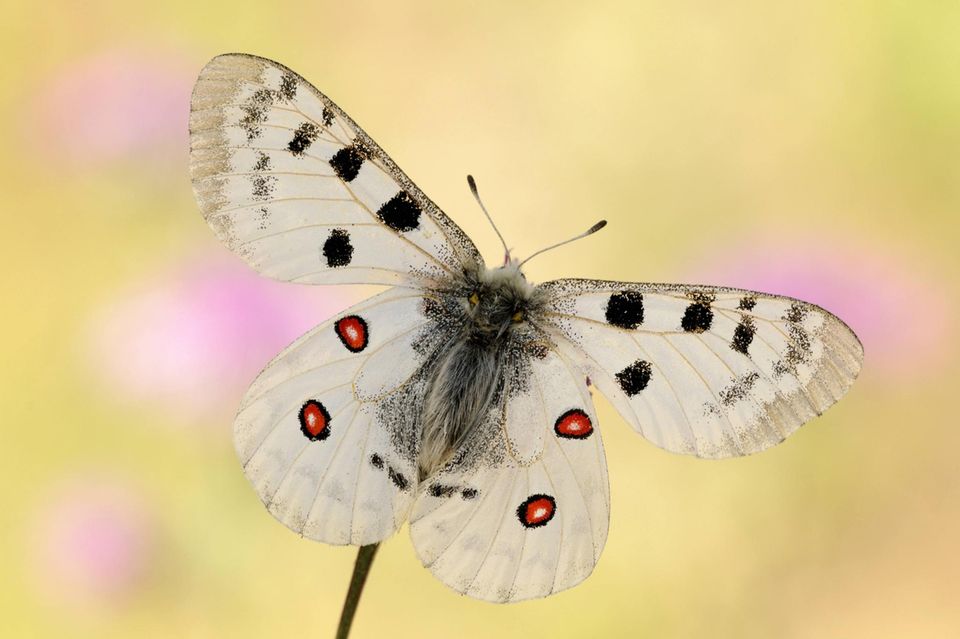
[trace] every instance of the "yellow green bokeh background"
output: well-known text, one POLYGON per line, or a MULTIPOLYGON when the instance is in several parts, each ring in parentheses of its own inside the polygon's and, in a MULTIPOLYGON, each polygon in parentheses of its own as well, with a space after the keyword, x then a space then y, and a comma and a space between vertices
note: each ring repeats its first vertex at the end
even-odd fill
POLYGON ((307 291, 259 280, 219 246, 194 205, 187 170, 189 88, 204 62, 221 51, 245 51, 276 59, 301 73, 345 108, 474 239, 491 263, 499 259, 498 243, 469 194, 463 176, 472 173, 508 241, 521 256, 606 218, 608 231, 533 261, 526 272, 535 281, 567 276, 748 285, 757 281, 822 303, 858 329, 867 350, 864 371, 846 398, 782 445, 751 458, 711 462, 668 455, 640 439, 602 399, 598 404, 609 461, 613 516, 607 546, 592 577, 573 589, 541 601, 497 606, 462 598, 420 567, 404 529, 381 548, 358 614, 355 637, 954 637, 960 635, 960 497, 956 327, 960 193, 960 7, 956 2, 730 2, 461 3, 15 2, 5 5, 0 29, 3 309, 0 571, 0 636, 13 637, 332 637, 355 551, 303 541, 266 514, 232 453, 229 422, 246 384, 284 340, 370 292, 361 288, 307 291))

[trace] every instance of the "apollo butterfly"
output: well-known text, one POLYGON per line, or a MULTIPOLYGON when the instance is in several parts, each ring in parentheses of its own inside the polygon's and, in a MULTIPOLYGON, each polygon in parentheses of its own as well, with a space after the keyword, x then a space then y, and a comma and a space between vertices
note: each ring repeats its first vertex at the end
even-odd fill
POLYGON ((609 495, 605 456, 590 391, 592 383, 642 437, 667 450, 712 459, 754 453, 777 444, 846 393, 861 368, 863 349, 853 332, 835 316, 812 304, 773 295, 719 287, 566 279, 530 284, 508 250, 504 264, 488 268, 473 243, 338 106, 298 75, 278 63, 248 55, 219 55, 204 68, 194 89, 190 121, 192 182, 202 213, 221 241, 262 274, 283 281, 310 284, 376 284, 390 287, 303 335, 265 367, 243 398, 234 426, 235 447, 247 476, 270 513, 298 534, 331 544, 370 545, 390 537, 407 520, 418 557, 437 578, 457 591, 486 601, 507 602, 545 596, 578 584, 592 572, 608 537, 609 495))

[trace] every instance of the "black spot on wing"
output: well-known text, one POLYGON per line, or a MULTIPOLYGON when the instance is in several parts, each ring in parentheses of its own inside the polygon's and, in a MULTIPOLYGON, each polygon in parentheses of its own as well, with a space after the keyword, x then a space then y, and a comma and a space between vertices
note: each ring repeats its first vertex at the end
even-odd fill
POLYGON ((409 483, 406 477, 400 472, 396 470, 390 465, 388 468, 388 476, 395 486, 402 491, 406 491, 409 486, 409 483))
POLYGON ((292 100, 296 96, 297 88, 297 78, 290 73, 284 73, 281 79, 280 89, 279 92, 286 100, 292 100))
POLYGON ((317 138, 320 132, 318 127, 313 122, 303 122, 295 132, 293 139, 289 142, 288 147, 289 150, 294 156, 301 157, 304 153, 317 138))
POLYGON ((806 310, 802 304, 798 302, 793 302, 787 312, 782 318, 791 323, 797 323, 802 322, 806 314, 806 310))
POLYGON ((379 454, 375 453, 370 456, 370 462, 373 467, 379 470, 382 470, 384 466, 384 462, 382 458, 379 454))
POLYGON ((274 185, 277 179, 274 175, 255 175, 252 180, 252 195, 255 200, 263 201, 271 199, 274 189, 274 185))
POLYGON ((330 107, 324 105, 322 112, 322 122, 325 127, 329 128, 332 124, 334 120, 335 115, 333 111, 330 107))
POLYGON ((270 171, 271 161, 269 156, 261 151, 260 151, 256 162, 253 167, 253 171, 258 172, 270 171))
POLYGON ((617 381, 623 391, 628 397, 632 397, 638 394, 648 386, 652 373, 652 367, 649 362, 642 360, 638 360, 615 375, 617 381))
POLYGON ((634 329, 643 323, 644 317, 643 296, 637 291, 624 291, 611 295, 606 306, 605 317, 608 324, 627 329, 634 329))
MULTIPOLYGON (((781 359, 774 363, 773 368, 774 376, 779 377, 787 373, 797 376, 797 368, 799 364, 808 363, 812 355, 812 343, 810 335, 799 323, 789 320, 787 330, 789 338, 787 348, 781 359)), ((806 309, 800 309, 800 320, 806 312, 806 309)))
POLYGON ((442 497, 446 498, 451 496, 459 490, 457 486, 438 484, 430 484, 428 491, 431 496, 436 497, 442 497))
POLYGON ((418 227, 421 210, 419 206, 409 195, 406 191, 401 191, 380 207, 377 214, 384 224, 399 232, 411 231, 418 227))
POLYGON ((786 350, 780 360, 776 361, 773 366, 774 377, 779 377, 785 374, 797 375, 798 366, 803 363, 808 363, 812 355, 812 341, 810 336, 801 324, 810 310, 805 304, 795 301, 782 318, 788 322, 787 331, 789 338, 786 350))
POLYGON ((247 141, 250 142, 259 137, 262 132, 260 125, 266 121, 268 113, 274 101, 275 97, 274 92, 268 89, 258 89, 241 108, 244 114, 240 121, 240 125, 247 134, 247 141))
POLYGON ((713 313, 708 303, 703 301, 695 301, 688 306, 681 321, 681 326, 684 331, 699 333, 709 330, 712 324, 713 317, 713 313))
POLYGON ((474 488, 462 488, 456 485, 451 485, 436 483, 429 485, 428 492, 431 496, 439 498, 449 498, 458 493, 463 500, 472 500, 478 495, 478 491, 474 488))
POLYGON ((734 404, 738 401, 746 399, 754 385, 759 379, 759 374, 754 371, 745 374, 732 380, 730 385, 721 390, 718 396, 722 405, 726 406, 730 406, 734 404))
POLYGON ((346 182, 350 182, 356 178, 363 163, 365 158, 364 154, 355 146, 351 145, 341 149, 330 159, 329 163, 338 177, 346 182))
POLYGON ((753 310, 756 304, 756 297, 752 295, 747 295, 740 299, 738 308, 741 310, 749 311, 753 310))
POLYGON ((354 249, 350 241, 350 237, 348 231, 338 228, 331 231, 323 246, 322 251, 328 266, 334 268, 348 265, 351 261, 354 249))
POLYGON ((747 315, 743 315, 734 332, 731 348, 744 354, 748 354, 748 350, 756 332, 756 328, 752 318, 747 315))

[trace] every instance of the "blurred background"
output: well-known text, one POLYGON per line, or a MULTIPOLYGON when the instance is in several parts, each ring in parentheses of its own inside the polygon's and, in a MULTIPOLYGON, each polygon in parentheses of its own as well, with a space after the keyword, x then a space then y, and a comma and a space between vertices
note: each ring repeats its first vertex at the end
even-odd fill
POLYGON ((613 492, 609 542, 594 575, 578 587, 544 600, 504 607, 478 602, 451 592, 419 565, 405 530, 382 546, 359 611, 355 637, 954 637, 960 635, 960 503, 956 328, 960 191, 960 3, 937 1, 478 3, 14 2, 3 11, 0 98, 3 329, 0 566, 0 634, 6 637, 332 637, 356 551, 302 540, 268 515, 245 480, 231 446, 231 419, 246 385, 279 348, 331 314, 372 293, 372 289, 299 287, 262 280, 219 245, 197 211, 187 174, 189 93, 198 71, 216 53, 239 50, 273 58, 295 69, 344 107, 473 238, 491 262, 499 259, 498 242, 469 194, 464 175, 475 174, 487 205, 519 256, 608 218, 610 230, 532 262, 526 273, 536 282, 563 276, 727 284, 792 295, 821 304, 849 322, 866 346, 865 368, 847 398, 782 445, 752 458, 710 462, 670 455, 641 440, 603 400, 599 403, 613 492))

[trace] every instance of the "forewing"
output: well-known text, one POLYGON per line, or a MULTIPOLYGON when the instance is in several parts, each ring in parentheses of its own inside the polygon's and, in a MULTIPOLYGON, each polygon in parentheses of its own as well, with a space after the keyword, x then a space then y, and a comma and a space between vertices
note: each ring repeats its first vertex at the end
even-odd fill
POLYGON ((557 353, 550 353, 544 361, 532 363, 531 393, 542 400, 539 410, 524 413, 538 419, 525 424, 528 429, 539 431, 534 438, 513 443, 525 448, 524 456, 509 447, 503 421, 514 399, 506 388, 506 412, 501 405, 492 410, 487 427, 495 434, 483 459, 467 468, 454 464, 422 482, 411 518, 411 535, 417 553, 424 565, 439 579, 458 592, 488 601, 505 602, 541 597, 576 585, 591 573, 605 544, 609 520, 609 491, 604 452, 592 404, 583 376, 557 353))
POLYGON ((246 475, 271 513, 288 527, 312 539, 334 544, 371 544, 390 536, 405 520, 416 491, 417 415, 403 399, 416 391, 418 371, 425 357, 411 346, 410 336, 428 332, 432 323, 422 313, 423 297, 401 288, 390 290, 355 306, 304 335, 273 360, 256 379, 244 397, 234 425, 234 442, 246 475), (396 345, 402 345, 403 355, 387 365, 379 355, 385 352, 397 354, 396 345))
POLYGON ((414 285, 428 284, 460 270, 465 263, 483 263, 471 241, 340 108, 297 74, 275 62, 241 53, 216 56, 201 72, 190 103, 191 175, 197 200, 206 219, 222 241, 260 272, 276 279, 308 283, 364 283, 414 285))
POLYGON ((547 305, 537 321, 556 338, 562 350, 579 365, 628 422, 648 440, 669 451, 717 459, 756 452, 774 445, 838 400, 849 388, 861 368, 863 352, 856 335, 839 319, 817 306, 797 300, 736 289, 677 285, 641 284, 586 280, 558 280, 539 286, 547 305))

